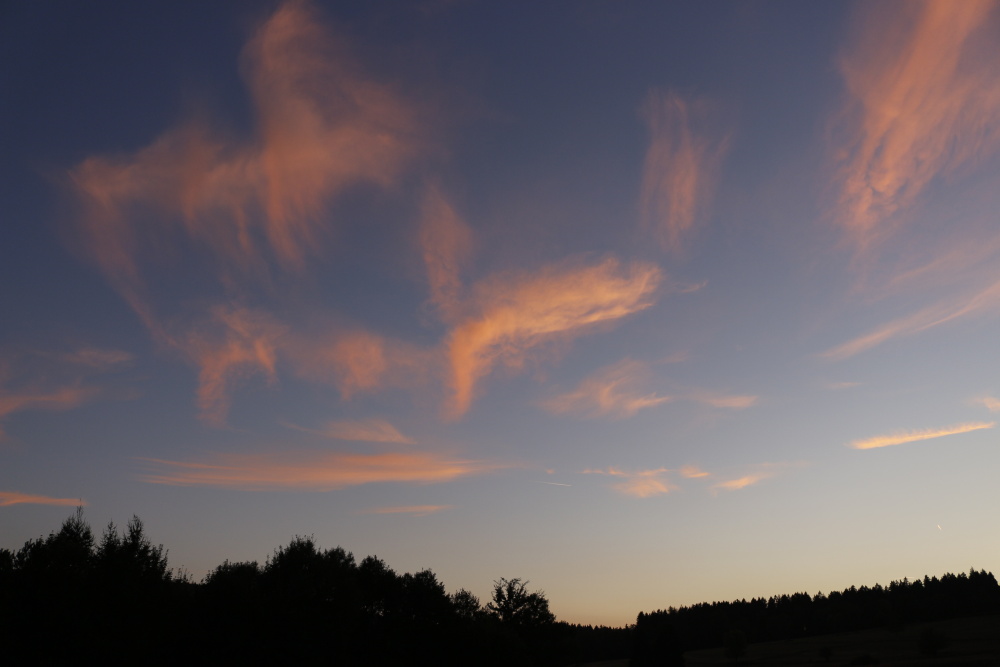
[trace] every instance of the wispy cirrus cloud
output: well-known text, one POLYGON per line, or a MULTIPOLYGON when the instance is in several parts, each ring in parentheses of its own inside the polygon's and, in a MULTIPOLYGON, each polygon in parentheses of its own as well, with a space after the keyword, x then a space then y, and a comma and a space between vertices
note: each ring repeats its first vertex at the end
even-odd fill
POLYGON ((665 250, 679 252, 696 227, 705 217, 713 196, 721 164, 730 142, 730 131, 719 123, 712 105, 705 99, 687 99, 675 93, 655 90, 650 93, 642 111, 650 130, 650 143, 645 160, 641 196, 642 226, 653 235, 665 250))
POLYGON ((452 508, 452 505, 414 505, 410 506, 403 506, 381 507, 373 508, 365 511, 365 513, 376 514, 404 514, 414 516, 425 516, 431 514, 440 512, 452 508))
POLYGON ((823 352, 821 356, 834 360, 842 360, 866 351, 894 338, 913 335, 958 319, 1000 309, 1000 280, 971 294, 937 302, 908 315, 888 322, 865 334, 823 352))
POLYGON ((631 359, 625 359, 617 363, 604 367, 585 379, 572 391, 541 401, 541 407, 556 414, 575 413, 590 417, 607 416, 618 418, 632 417, 640 410, 680 400, 700 403, 718 408, 735 409, 745 409, 754 405, 759 397, 752 395, 734 395, 698 390, 682 392, 666 395, 643 391, 639 389, 649 381, 650 373, 647 365, 631 359))
POLYGON ((679 471, 682 476, 690 479, 705 478, 710 476, 710 473, 701 470, 698 466, 692 465, 686 465, 681 467, 679 471))
POLYGON ((132 361, 133 355, 123 351, 85 346, 71 351, 43 351, 15 352, 0 356, 0 439, 4 436, 3 421, 12 414, 34 410, 64 411, 74 409, 101 395, 101 388, 93 383, 95 377, 103 373, 118 369, 132 361))
POLYGON ((218 426, 225 422, 230 404, 230 393, 234 385, 253 375, 260 374, 270 383, 276 382, 276 366, 280 340, 287 330, 265 313, 240 307, 224 306, 213 309, 211 319, 204 328, 194 331, 178 344, 199 369, 197 401, 203 420, 218 426))
POLYGON ((473 244, 472 232, 460 218, 438 187, 432 185, 425 195, 422 207, 420 242, 431 294, 430 301, 444 322, 453 322, 459 319, 465 296, 462 275, 471 255, 473 244))
POLYGON ((775 477, 786 472, 791 469, 808 465, 804 462, 778 462, 758 464, 750 467, 749 471, 742 475, 717 482, 710 487, 713 492, 724 491, 736 491, 775 477))
POLYGON ((991 412, 1000 412, 1000 399, 990 396, 985 396, 977 400, 981 403, 991 412))
POLYGON ((647 381, 649 375, 648 368, 642 363, 629 359, 625 359, 617 363, 606 367, 584 380, 573 391, 553 397, 542 402, 541 406, 552 413, 581 413, 587 416, 610 416, 621 418, 634 416, 639 410, 664 404, 674 399, 670 396, 664 396, 640 391, 639 387, 647 381))
POLYGON ((896 227, 893 216, 914 206, 936 176, 952 174, 995 153, 1000 144, 1000 73, 993 65, 998 55, 995 33, 998 19, 995 2, 972 0, 960 3, 915 2, 859 5, 854 38, 839 61, 850 100, 843 114, 846 146, 836 146, 843 159, 840 176, 839 219, 855 242, 863 249, 884 238, 896 227))
POLYGON ((519 368, 533 349, 548 341, 579 336, 599 324, 607 324, 652 306, 653 296, 662 278, 660 268, 637 261, 623 268, 615 258, 608 258, 596 264, 563 264, 546 267, 534 273, 510 273, 488 279, 474 286, 467 308, 471 314, 453 328, 447 342, 450 377, 451 400, 447 410, 448 416, 457 417, 465 413, 473 400, 476 384, 499 364, 511 368, 519 368))
POLYGON ((356 327, 347 328, 334 326, 317 334, 300 334, 289 338, 284 349, 296 374, 302 378, 335 386, 343 399, 350 399, 356 395, 392 387, 420 387, 441 376, 440 370, 444 357, 440 350, 428 349, 356 327))
POLYGON ((689 400, 705 404, 713 407, 731 409, 745 409, 754 406, 760 398, 755 395, 744 395, 728 394, 704 391, 694 391, 679 397, 689 400))
POLYGON ((180 486, 203 486, 255 491, 290 490, 324 491, 372 483, 406 483, 427 484, 448 482, 466 476, 485 473, 505 467, 499 463, 450 457, 438 453, 412 451, 369 454, 299 450, 260 454, 219 454, 197 461, 175 461, 156 459, 139 459, 152 471, 139 476, 144 482, 180 486))
MULTIPOLYGON (((376 82, 360 68, 343 37, 326 26, 314 4, 305 0, 286 0, 255 32, 241 55, 257 123, 252 136, 241 140, 201 119, 182 123, 131 155, 89 157, 71 170, 68 178, 83 210, 78 226, 79 245, 162 345, 179 350, 199 366, 199 404, 204 418, 217 424, 225 419, 228 386, 240 375, 260 372, 273 379, 273 351, 266 332, 229 330, 218 340, 208 340, 202 324, 190 330, 176 323, 191 317, 160 316, 167 307, 149 296, 145 278, 152 265, 162 267, 176 247, 191 248, 189 256, 205 260, 191 267, 218 273, 219 286, 229 295, 242 293, 248 278, 271 287, 275 271, 302 273, 309 258, 318 254, 336 221, 326 208, 339 195, 357 184, 389 187, 426 144, 426 135, 414 109, 392 86, 376 82)), ((218 320, 217 310, 206 319, 218 320)))
POLYGON ((53 410, 58 411, 76 408, 99 393, 99 389, 95 387, 79 386, 67 386, 50 389, 42 389, 22 388, 14 390, 6 390, 0 387, 0 437, 4 436, 3 425, 3 420, 11 414, 28 410, 53 410))
POLYGON ((297 429, 335 439, 349 441, 404 444, 416 444, 415 440, 404 435, 394 426, 384 419, 373 418, 365 420, 342 420, 330 422, 323 429, 307 429, 296 426, 291 427, 297 429))
POLYGON ((169 131, 136 154, 120 157, 90 157, 71 171, 71 179, 87 211, 82 226, 87 249, 112 282, 132 300, 139 299, 140 261, 166 237, 179 235, 210 250, 228 269, 247 270, 271 259, 285 269, 301 269, 307 257, 316 252, 331 216, 322 215, 331 198, 358 183, 389 186, 423 143, 413 108, 391 87, 370 79, 353 59, 343 37, 328 29, 312 2, 288 0, 263 23, 243 50, 243 66, 258 120, 255 138, 240 143, 198 121, 169 131), (138 224, 136 211, 147 211, 138 224))
POLYGON ((19 504, 35 504, 59 506, 85 506, 88 504, 81 499, 57 498, 47 496, 21 493, 14 491, 0 491, 0 506, 9 506, 19 504))
POLYGON ((621 481, 612 485, 614 489, 621 493, 635 497, 644 498, 665 494, 678 490, 678 487, 667 480, 666 476, 670 471, 666 468, 662 468, 632 471, 626 471, 612 467, 606 470, 592 469, 584 470, 582 474, 593 474, 606 475, 621 478, 621 481))
POLYGON ((970 422, 937 429, 925 429, 902 431, 898 431, 894 433, 853 441, 846 446, 861 450, 878 448, 903 444, 970 432, 977 430, 995 428, 996 422, 970 422))

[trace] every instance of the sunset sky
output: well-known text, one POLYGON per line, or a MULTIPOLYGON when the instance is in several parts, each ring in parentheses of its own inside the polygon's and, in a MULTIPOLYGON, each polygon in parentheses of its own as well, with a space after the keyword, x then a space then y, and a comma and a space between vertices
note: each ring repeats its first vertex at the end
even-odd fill
POLYGON ((1000 573, 1000 8, 997 2, 500 2, 42 1, 4 4, 0 25, 0 547, 13 548, 56 527, 80 503, 95 529, 140 515, 152 539, 197 580, 224 559, 261 561, 296 535, 383 559, 398 572, 432 569, 450 592, 464 587, 487 599, 493 579, 519 577, 545 592, 559 620, 623 626, 640 612, 705 601, 807 592, 982 568, 1000 573))

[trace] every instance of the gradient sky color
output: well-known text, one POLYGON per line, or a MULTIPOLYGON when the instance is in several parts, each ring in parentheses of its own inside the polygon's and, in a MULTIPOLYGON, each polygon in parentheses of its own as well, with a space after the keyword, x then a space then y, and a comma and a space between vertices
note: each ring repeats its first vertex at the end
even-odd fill
POLYGON ((0 8, 0 198, 0 546, 11 548, 56 526, 78 502, 94 526, 139 515, 171 561, 198 578, 224 560, 260 560, 297 534, 385 560, 399 572, 431 567, 450 591, 466 587, 484 598, 497 577, 519 577, 545 592, 562 621, 623 625, 643 611, 704 601, 830 589, 975 568, 1000 571, 998 314, 1000 309, 1000 6, 995 2, 572 2, 76 2, 45 0, 0 8))

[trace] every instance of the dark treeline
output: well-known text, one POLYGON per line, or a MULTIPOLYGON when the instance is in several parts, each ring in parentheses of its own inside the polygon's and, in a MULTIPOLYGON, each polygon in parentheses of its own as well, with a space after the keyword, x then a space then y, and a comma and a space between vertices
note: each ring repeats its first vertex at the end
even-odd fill
POLYGON ((728 602, 701 603, 690 606, 639 614, 634 628, 636 647, 633 664, 684 664, 676 659, 683 650, 723 647, 727 637, 740 636, 748 643, 781 640, 878 628, 898 630, 906 625, 959 617, 1000 613, 1000 588, 992 573, 971 569, 969 573, 953 574, 914 580, 893 581, 887 586, 852 586, 844 591, 812 596, 802 593, 728 602))
POLYGON ((683 651, 722 646, 727 637, 749 643, 879 627, 898 628, 908 623, 1000 612, 1000 589, 993 575, 984 571, 858 588, 811 597, 804 593, 730 602, 705 603, 639 614, 636 625, 619 628, 573 625, 556 621, 542 592, 531 592, 521 579, 498 579, 485 604, 466 589, 449 594, 431 570, 399 574, 374 555, 359 560, 342 548, 321 549, 310 537, 297 537, 263 562, 223 562, 198 583, 168 568, 166 550, 150 542, 138 517, 121 530, 110 523, 97 540, 79 508, 56 532, 31 540, 15 551, 0 548, 0 639, 8 654, 29 656, 18 664, 80 663, 91 657, 106 663, 298 663, 316 660, 335 665, 562 665, 632 656, 633 665, 683 665, 683 651))
POLYGON ((121 530, 110 524, 98 540, 78 509, 55 533, 27 541, 17 552, 0 548, 0 640, 7 654, 29 656, 18 664, 80 663, 91 657, 105 663, 244 663, 301 664, 308 660, 337 665, 558 665, 627 655, 630 649, 628 630, 557 623, 542 592, 531 592, 520 578, 494 581, 492 599, 484 604, 466 589, 449 595, 432 570, 397 575, 383 560, 370 555, 359 561, 342 548, 321 549, 311 537, 298 537, 276 551, 264 562, 223 562, 198 583, 168 569, 166 550, 150 542, 138 517, 121 530))

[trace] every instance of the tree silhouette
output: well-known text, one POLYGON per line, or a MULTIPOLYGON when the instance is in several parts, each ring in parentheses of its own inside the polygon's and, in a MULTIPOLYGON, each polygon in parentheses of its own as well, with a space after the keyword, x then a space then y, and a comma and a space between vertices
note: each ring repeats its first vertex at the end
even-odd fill
POLYGON ((503 625, 537 627, 555 622, 555 616, 549 611, 548 602, 542 591, 527 592, 527 581, 523 581, 519 578, 509 579, 502 578, 494 581, 492 600, 486 607, 489 613, 497 617, 503 625))

